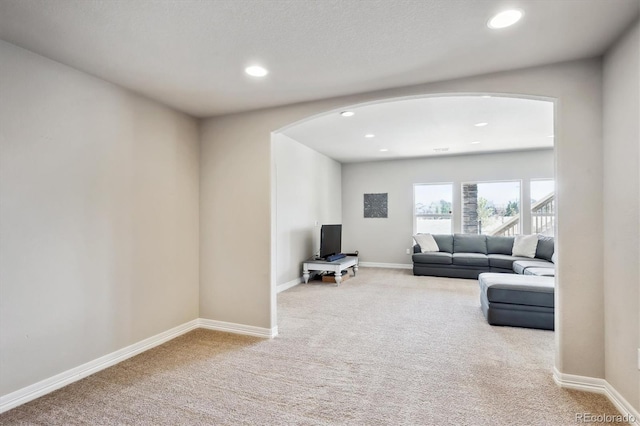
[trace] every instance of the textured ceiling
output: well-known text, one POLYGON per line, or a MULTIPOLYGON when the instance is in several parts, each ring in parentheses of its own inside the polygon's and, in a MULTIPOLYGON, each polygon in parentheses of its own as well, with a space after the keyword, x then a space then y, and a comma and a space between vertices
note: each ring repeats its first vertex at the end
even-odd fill
POLYGON ((351 109, 356 114, 351 117, 343 117, 337 111, 303 122, 282 132, 291 138, 343 163, 402 158, 552 148, 554 143, 553 102, 505 97, 454 96, 450 97, 437 97, 403 100, 374 104, 351 109), (365 134, 375 134, 374 138, 366 138, 365 134), (477 123, 488 123, 478 128, 477 123), (381 152, 382 147, 389 151, 381 152))
POLYGON ((0 0, 0 39, 4 40, 133 90, 195 116, 206 116, 491 72, 599 55, 638 14, 639 0, 397 0, 111 0, 0 0), (486 28, 487 19, 507 6, 521 8, 526 15, 517 26, 497 31, 486 28), (263 63, 272 72, 263 81, 243 75, 243 67, 255 62, 263 63))

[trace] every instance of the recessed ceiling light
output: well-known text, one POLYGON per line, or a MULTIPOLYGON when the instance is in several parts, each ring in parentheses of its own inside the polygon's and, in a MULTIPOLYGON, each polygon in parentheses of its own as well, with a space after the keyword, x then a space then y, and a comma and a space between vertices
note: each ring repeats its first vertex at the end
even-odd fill
POLYGON ((344 111, 340 113, 341 116, 346 117, 350 117, 354 115, 355 113, 352 111, 344 111))
POLYGON ((474 126, 479 127, 483 127, 488 125, 488 123, 486 122, 481 122, 474 124, 474 126))
POLYGON ((508 27, 514 24, 520 20, 523 16, 523 12, 519 10, 513 9, 515 10, 507 10, 497 14, 492 18, 488 21, 487 26, 492 29, 499 29, 508 27))
POLYGON ((379 150, 381 151, 379 152, 385 152, 390 151, 388 149, 384 148, 383 148, 379 150))
POLYGON ((485 95, 481 96, 481 98, 490 98, 492 97, 488 95, 485 95))
POLYGON ((373 138, 376 136, 373 134, 365 134, 365 138, 373 138))
POLYGON ((263 67, 255 65, 256 66, 250 66, 246 68, 245 69, 245 73, 251 76, 256 77, 263 77, 267 75, 268 74, 268 70, 263 67))
POLYGON ((475 141, 471 142, 471 144, 479 144, 482 142, 480 141, 475 141))

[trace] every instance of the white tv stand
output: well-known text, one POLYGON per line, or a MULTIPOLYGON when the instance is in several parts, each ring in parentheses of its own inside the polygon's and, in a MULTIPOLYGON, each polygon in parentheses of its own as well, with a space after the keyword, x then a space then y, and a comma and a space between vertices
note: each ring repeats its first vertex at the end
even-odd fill
POLYGON ((310 275, 310 271, 329 271, 335 273, 336 284, 339 285, 342 280, 342 276, 341 272, 353 266, 354 277, 356 275, 358 268, 358 256, 347 256, 347 257, 331 262, 320 260, 310 259, 303 262, 303 278, 305 283, 308 283, 310 275))

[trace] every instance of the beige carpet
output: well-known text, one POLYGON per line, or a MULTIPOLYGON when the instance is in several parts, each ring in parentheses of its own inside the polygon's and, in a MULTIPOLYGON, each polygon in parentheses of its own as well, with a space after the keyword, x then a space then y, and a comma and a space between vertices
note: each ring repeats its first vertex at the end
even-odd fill
POLYGON ((447 425, 574 425, 576 413, 619 414, 604 396, 559 389, 552 380, 553 332, 489 326, 480 313, 477 281, 411 276, 410 271, 361 268, 357 277, 346 280, 340 287, 317 284, 300 285, 278 295, 279 336, 271 341, 199 329, 32 402, 0 415, 0 424, 74 425, 78 424, 185 425, 447 425))

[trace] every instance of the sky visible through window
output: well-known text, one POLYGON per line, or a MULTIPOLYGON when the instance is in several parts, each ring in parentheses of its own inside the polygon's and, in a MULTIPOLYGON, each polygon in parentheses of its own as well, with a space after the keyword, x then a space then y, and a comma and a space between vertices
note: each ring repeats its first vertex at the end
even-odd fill
POLYGON ((519 201, 520 197, 520 181, 511 181, 509 182, 496 182, 478 183, 478 196, 491 201, 496 206, 505 206, 510 202, 519 201))
POLYGON ((531 180, 531 200, 537 201, 541 199, 549 194, 553 193, 555 189, 555 181, 552 179, 546 179, 542 180, 531 180))
MULTIPOLYGON (((494 182, 478 183, 478 191, 481 196, 492 201, 497 205, 505 205, 510 201, 518 201, 520 198, 520 181, 512 181, 510 182, 494 182)), ((433 202, 443 200, 448 201, 452 200, 452 184, 423 184, 421 185, 415 185, 415 200, 416 204, 421 203, 428 206, 433 202)), ((553 179, 531 180, 531 198, 536 201, 554 192, 555 184, 553 179)))
MULTIPOLYGON (((452 201, 452 184, 423 184, 414 186, 415 202, 416 210, 419 214, 422 206, 428 209, 434 202, 439 205, 441 200, 451 203, 452 201)), ((437 212, 441 214, 446 212, 437 212)))

